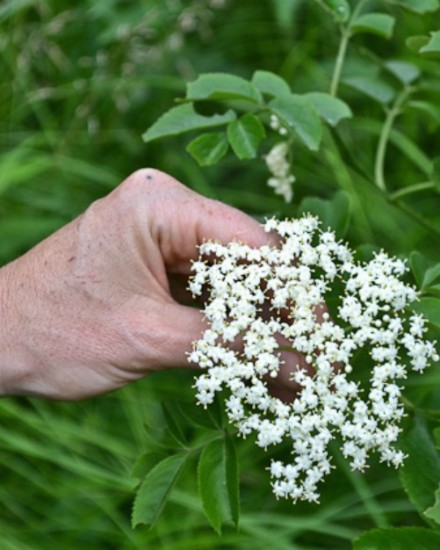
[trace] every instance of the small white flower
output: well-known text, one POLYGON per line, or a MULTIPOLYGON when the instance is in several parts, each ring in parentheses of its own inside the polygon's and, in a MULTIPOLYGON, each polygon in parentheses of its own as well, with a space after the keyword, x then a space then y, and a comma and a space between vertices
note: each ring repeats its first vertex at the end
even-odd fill
MULTIPOLYGON (((292 447, 291 463, 273 461, 270 467, 273 490, 277 498, 315 501, 319 499, 318 486, 332 468, 329 445, 335 438, 342 440, 342 452, 354 470, 365 470, 370 454, 376 451, 380 460, 397 467, 404 461, 404 454, 395 447, 404 411, 400 401, 401 383, 406 377, 406 362, 415 371, 422 371, 433 361, 438 361, 435 344, 424 339, 426 331, 424 318, 413 313, 406 315, 405 310, 416 297, 416 291, 400 279, 407 269, 403 262, 380 252, 368 263, 357 263, 346 246, 337 242, 333 232, 320 230, 318 220, 310 215, 296 220, 268 220, 264 228, 266 232, 277 232, 280 238, 279 247, 254 249, 236 242, 226 245, 210 242, 200 245, 201 258, 192 264, 193 275, 189 288, 197 296, 207 289, 211 295, 203 312, 210 325, 187 358, 204 370, 195 381, 198 403, 205 407, 213 402, 215 394, 225 389, 230 393, 225 403, 227 416, 243 437, 255 433, 256 444, 264 449, 290 439, 292 447), (284 403, 270 394, 267 379, 278 375, 282 362, 278 341, 281 336, 294 350, 304 353, 306 363, 313 368, 314 375, 298 368, 290 377, 301 387, 297 397, 290 403, 284 403), (360 350, 368 358, 369 382, 365 388, 350 378, 354 357, 360 350), (333 315, 317 313, 335 281, 342 288, 339 307, 333 315), (263 306, 271 311, 270 319, 261 315, 263 306), (240 336, 242 346, 232 346, 240 336), (341 369, 334 369, 335 362, 344 365, 341 369), (210 256, 210 262, 203 260, 204 255, 210 256)), ((281 144, 269 160, 274 170, 284 170, 285 145, 281 144)))

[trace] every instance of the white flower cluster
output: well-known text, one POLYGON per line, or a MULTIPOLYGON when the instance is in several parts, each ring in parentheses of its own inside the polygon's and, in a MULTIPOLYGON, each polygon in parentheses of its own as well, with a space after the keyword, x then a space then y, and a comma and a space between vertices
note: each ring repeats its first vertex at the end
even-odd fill
POLYGON ((425 320, 405 308, 417 298, 416 291, 400 279, 407 269, 404 262, 380 252, 368 263, 356 263, 351 251, 329 231, 321 231, 317 218, 306 216, 292 221, 268 220, 265 225, 266 232, 276 232, 281 239, 278 247, 263 246, 257 250, 236 241, 225 245, 209 241, 200 246, 201 259, 194 262, 190 289, 195 296, 201 295, 203 289, 209 290, 210 296, 204 311, 210 326, 196 343, 188 359, 206 372, 196 378, 197 401, 205 407, 213 401, 216 392, 227 390, 226 409, 229 418, 243 437, 255 433, 257 445, 264 448, 290 439, 292 446, 292 458, 289 464, 274 460, 270 467, 273 490, 277 497, 315 501, 319 500, 318 483, 332 470, 329 443, 335 439, 341 442, 341 450, 354 470, 363 470, 372 451, 378 452, 380 460, 399 467, 405 456, 394 446, 400 431, 399 422, 405 413, 400 401, 401 389, 398 382, 406 377, 406 364, 416 371, 423 371, 430 361, 438 361, 434 343, 424 340, 425 320), (291 369, 291 377, 299 386, 298 394, 289 404, 270 394, 268 380, 279 375, 280 369, 291 369), (339 304, 333 318, 321 309, 334 283, 340 287, 339 304), (288 361, 295 355, 284 352, 286 339, 293 350, 303 354, 307 370, 288 361), (361 365, 353 359, 360 351, 365 358, 361 365), (362 371, 369 381, 364 385, 358 381, 362 371))
POLYGON ((274 188, 275 193, 284 197, 285 203, 290 203, 293 197, 293 190, 292 185, 296 178, 290 173, 291 167, 287 158, 289 149, 289 143, 286 141, 276 144, 265 157, 266 164, 269 170, 272 175, 269 179, 267 183, 270 187, 274 188))

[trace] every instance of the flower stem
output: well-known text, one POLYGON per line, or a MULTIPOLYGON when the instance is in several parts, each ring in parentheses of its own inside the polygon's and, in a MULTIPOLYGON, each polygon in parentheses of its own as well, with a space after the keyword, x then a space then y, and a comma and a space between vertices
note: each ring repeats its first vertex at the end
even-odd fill
POLYGON ((387 192, 387 188, 384 173, 384 167, 386 151, 391 131, 396 117, 400 114, 402 106, 413 89, 407 86, 402 91, 397 97, 393 105, 388 111, 380 136, 376 154, 375 167, 375 184, 382 192, 387 192))

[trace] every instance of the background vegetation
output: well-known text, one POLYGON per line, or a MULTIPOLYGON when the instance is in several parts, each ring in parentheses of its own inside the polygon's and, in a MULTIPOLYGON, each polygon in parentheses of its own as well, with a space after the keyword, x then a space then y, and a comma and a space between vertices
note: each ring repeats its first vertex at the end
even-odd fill
MULTIPOLYGON (((382 247, 395 254, 412 258, 416 282, 422 287, 427 268, 440 260, 440 205, 438 187, 440 65, 436 59, 417 54, 406 39, 439 29, 438 2, 363 2, 370 9, 396 17, 392 39, 375 32, 352 37, 341 79, 338 95, 350 105, 354 117, 340 124, 337 131, 325 130, 324 144, 316 154, 300 144, 294 148, 292 168, 296 178, 293 204, 286 204, 264 184, 269 176, 262 155, 269 150, 270 140, 261 147, 258 160, 241 163, 230 153, 219 166, 200 167, 185 151, 188 141, 186 136, 144 144, 140 135, 185 92, 185 85, 200 73, 220 71, 250 78, 256 69, 279 73, 296 93, 329 91, 340 40, 339 22, 321 6, 333 8, 339 2, 295 0, 85 0, 73 4, 58 0, 5 0, 0 6, 0 264, 8 262, 71 219, 138 167, 150 165, 168 172, 196 190, 239 207, 256 216, 277 215, 293 216, 308 205, 323 210, 317 199, 330 200, 342 189, 348 198, 346 238, 363 252, 382 247), (409 83, 417 89, 405 113, 394 122, 383 167, 388 191, 378 189, 375 170, 380 136, 396 98, 409 83), (406 82, 391 72, 385 61, 396 60, 411 62, 423 77, 406 82), (407 192, 412 185, 430 183, 418 193, 407 192)), ((241 512, 239 532, 227 525, 220 537, 213 531, 203 511, 195 471, 197 451, 191 456, 162 514, 152 529, 130 526, 132 502, 140 477, 173 445, 172 414, 161 403, 178 405, 188 419, 178 428, 194 450, 206 440, 206 422, 194 406, 191 372, 161 372, 111 395, 78 403, 53 403, 31 399, 1 399, 0 404, 0 542, 4 550, 71 548, 258 549, 298 549, 349 548, 361 533, 375 527, 430 526, 435 534, 436 521, 418 514, 434 503, 434 491, 440 482, 440 457, 429 434, 439 421, 439 372, 434 368, 420 379, 409 379, 407 395, 409 413, 406 444, 421 451, 404 475, 375 464, 363 477, 343 467, 327 482, 320 506, 276 501, 268 489, 267 455, 255 452, 252 441, 239 441, 241 512), (415 498, 411 487, 419 485, 427 491, 415 498), (414 471, 429 472, 428 478, 412 476, 414 471)), ((432 325, 440 324, 436 287, 428 293, 432 325)), ((411 535, 420 540, 418 531, 403 533, 408 547, 411 535)), ((222 420, 210 419, 211 431, 222 420)))

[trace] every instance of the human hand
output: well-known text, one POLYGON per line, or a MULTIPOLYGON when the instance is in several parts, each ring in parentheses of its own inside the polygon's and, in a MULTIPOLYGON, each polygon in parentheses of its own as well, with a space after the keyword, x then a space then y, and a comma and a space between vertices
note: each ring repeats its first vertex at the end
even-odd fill
POLYGON ((0 270, 0 300, 4 327, 0 337, 0 394, 26 394, 58 399, 80 399, 114 390, 154 370, 187 365, 186 354, 206 327, 201 313, 197 309, 180 304, 173 298, 170 280, 175 276, 187 276, 190 272, 190 260, 197 257, 197 245, 209 238, 226 243, 236 238, 256 247, 270 242, 270 238, 256 221, 236 209, 198 195, 164 173, 151 169, 143 169, 134 173, 106 197, 93 203, 85 213, 38 245, 22 257, 0 270))

